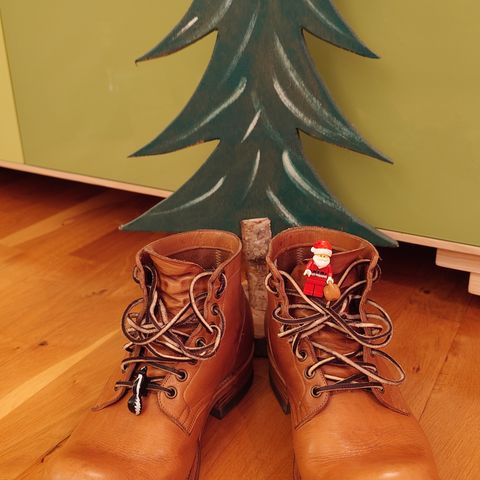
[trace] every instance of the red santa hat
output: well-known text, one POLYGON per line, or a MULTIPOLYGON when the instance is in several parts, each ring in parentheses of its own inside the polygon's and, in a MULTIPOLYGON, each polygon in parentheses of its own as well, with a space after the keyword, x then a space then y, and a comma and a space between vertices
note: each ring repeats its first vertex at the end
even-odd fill
POLYGON ((318 255, 323 254, 327 255, 330 257, 332 254, 332 247, 329 241, 326 240, 322 240, 317 242, 312 246, 311 250, 314 255, 318 255))

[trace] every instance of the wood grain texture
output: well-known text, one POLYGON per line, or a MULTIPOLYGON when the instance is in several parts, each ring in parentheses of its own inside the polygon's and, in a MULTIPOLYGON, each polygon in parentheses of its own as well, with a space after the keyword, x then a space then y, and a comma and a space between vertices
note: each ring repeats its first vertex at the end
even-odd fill
POLYGON ((480 479, 480 437, 479 418, 480 378, 478 374, 479 345, 480 337, 480 298, 471 295, 467 307, 463 312, 462 322, 443 366, 438 377, 421 420, 423 426, 431 441, 436 454, 441 476, 446 480, 480 479))
MULTIPOLYGON (((104 383, 122 356, 119 320, 123 307, 139 293, 130 278, 135 253, 140 247, 156 238, 159 234, 119 232, 117 226, 157 202, 155 198, 0 170, 0 269, 1 309, 0 364, 2 375, 0 386, 0 480, 41 479, 42 460, 64 441, 96 398, 104 383)), ((480 384, 477 371, 480 330, 480 299, 466 293, 467 274, 434 266, 434 249, 403 244, 398 250, 381 250, 383 275, 372 296, 389 310, 395 322, 396 334, 389 349, 405 367, 409 378, 403 388, 404 395, 422 424, 432 444, 443 480, 477 480, 480 476, 480 439, 478 430, 480 384)), ((293 456, 290 435, 290 418, 282 413, 269 387, 266 359, 256 359, 254 386, 239 405, 223 420, 210 419, 203 441, 201 480, 233 479, 291 480, 293 456)))

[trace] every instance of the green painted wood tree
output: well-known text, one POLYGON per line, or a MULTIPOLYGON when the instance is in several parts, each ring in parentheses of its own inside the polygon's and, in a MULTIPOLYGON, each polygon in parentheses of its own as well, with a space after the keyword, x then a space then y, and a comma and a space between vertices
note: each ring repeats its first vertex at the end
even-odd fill
POLYGON ((155 155, 177 150, 202 142, 219 140, 218 146, 202 166, 177 192, 122 228, 128 230, 181 231, 199 228, 218 228, 238 232, 240 219, 268 216, 271 220, 274 233, 294 225, 321 225, 357 234, 379 245, 393 245, 393 241, 352 215, 333 197, 305 158, 299 136, 300 130, 316 138, 385 161, 389 161, 365 142, 339 111, 318 74, 307 49, 303 32, 306 30, 321 39, 365 57, 378 58, 357 37, 342 19, 330 0, 194 0, 186 15, 166 38, 137 61, 142 61, 168 55, 188 46, 214 31, 218 32, 212 58, 196 91, 184 109, 166 129, 133 156, 155 155))

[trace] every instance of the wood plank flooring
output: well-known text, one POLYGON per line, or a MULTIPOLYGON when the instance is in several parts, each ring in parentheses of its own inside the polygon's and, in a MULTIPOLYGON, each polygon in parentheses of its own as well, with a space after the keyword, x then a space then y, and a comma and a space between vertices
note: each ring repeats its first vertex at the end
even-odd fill
MULTIPOLYGON (((126 304, 139 293, 130 277, 135 252, 159 234, 120 232, 117 227, 155 204, 156 198, 0 169, 0 424, 0 480, 41 479, 42 460, 67 438, 84 413, 94 402, 105 381, 121 356, 122 339, 119 330, 119 318, 126 304)), ((396 335, 389 350, 402 362, 409 376, 402 390, 431 442, 443 480, 478 480, 480 476, 480 377, 478 373, 480 343, 480 298, 466 293, 467 274, 434 266, 434 251, 427 248, 403 245, 397 250, 382 250, 384 274, 373 295, 391 314, 395 321, 396 335)), ((221 422, 211 418, 205 435, 202 456, 201 480, 239 479, 292 480, 292 448, 290 438, 290 419, 282 413, 269 388, 266 360, 257 358, 254 385, 241 404, 221 422)))

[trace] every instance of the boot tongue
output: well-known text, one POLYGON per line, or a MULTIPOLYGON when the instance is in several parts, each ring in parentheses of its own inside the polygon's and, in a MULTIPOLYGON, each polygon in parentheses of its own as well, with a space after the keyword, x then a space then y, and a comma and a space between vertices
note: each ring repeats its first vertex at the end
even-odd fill
MULTIPOLYGON (((168 312, 169 316, 173 316, 181 310, 189 301, 189 290, 194 277, 205 271, 201 266, 193 262, 169 258, 150 251, 149 254, 154 267, 158 275, 157 291, 168 312)), ((196 283, 194 291, 195 294, 206 291, 208 278, 202 278, 196 283)))
MULTIPOLYGON (((161 322, 166 323, 172 319, 184 306, 190 302, 189 292, 193 279, 199 274, 205 271, 201 266, 193 262, 175 259, 167 256, 162 255, 150 248, 145 248, 142 253, 140 261, 149 263, 156 271, 157 283, 156 289, 158 294, 159 299, 165 308, 167 317, 163 315, 158 320, 161 322)), ((198 327, 198 321, 192 319, 191 321, 181 322, 181 326, 177 326, 176 329, 182 332, 176 331, 177 336, 183 337, 183 341, 187 341, 192 334, 198 327)), ((194 288, 194 296, 206 291, 207 289, 208 275, 196 281, 194 288)), ((166 371, 153 365, 144 365, 148 367, 148 376, 165 377, 166 371)), ((159 352, 168 355, 172 354, 172 350, 160 342, 162 339, 155 343, 155 349, 159 352)), ((160 315, 160 311, 156 312, 160 315)))

